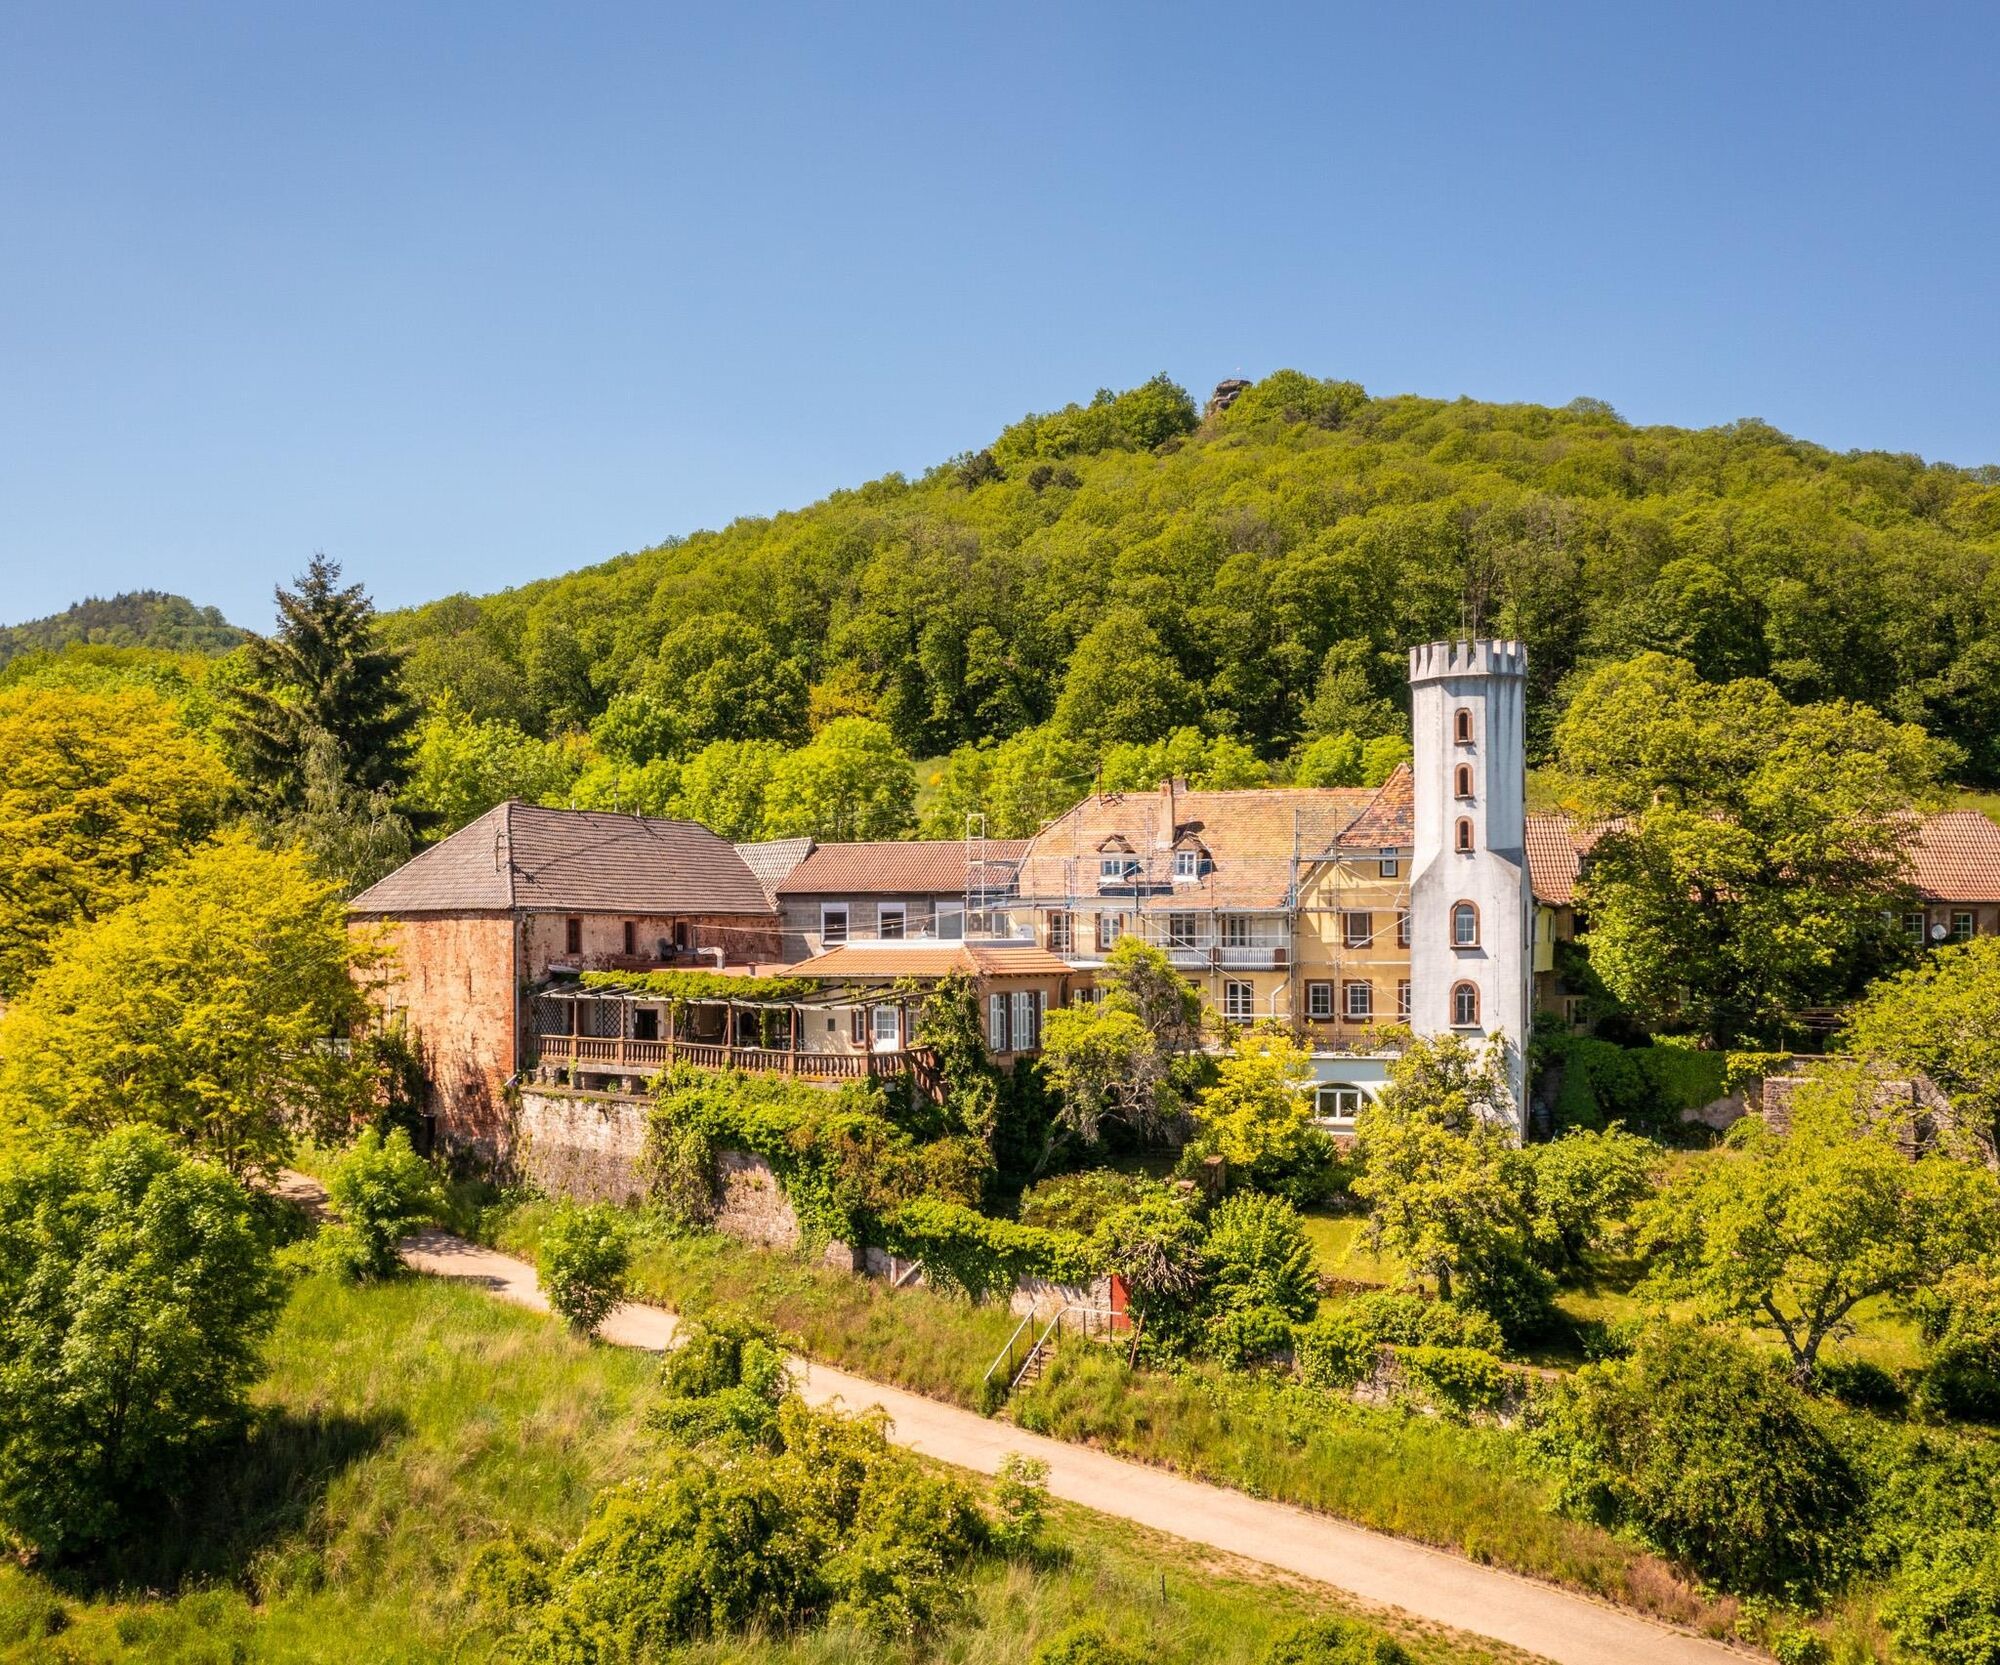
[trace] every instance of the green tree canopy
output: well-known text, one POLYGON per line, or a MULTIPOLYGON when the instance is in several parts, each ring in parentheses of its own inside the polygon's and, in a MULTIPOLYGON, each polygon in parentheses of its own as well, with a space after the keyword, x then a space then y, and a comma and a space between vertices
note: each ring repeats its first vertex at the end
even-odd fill
POLYGON ((127 1127, 92 1145, 60 1138, 0 1175, 0 1524, 24 1543, 54 1554, 95 1545, 127 1526, 134 1507, 169 1496, 208 1443, 240 1426, 260 1363, 258 1345, 280 1302, 280 1287, 244 1190, 219 1168, 178 1155, 155 1131, 127 1127))
POLYGON ((152 693, 137 689, 111 694, 19 688, 0 691, 0 927, 0 995, 16 994, 46 961, 51 941, 63 927, 100 918, 137 896, 150 877, 215 827, 224 803, 230 776, 216 754, 182 729, 171 706, 152 693))
POLYGON ((1843 1038, 1848 1051, 1875 1064, 1926 1074, 1948 1098, 1964 1131, 1976 1142, 1990 1166, 2000 1154, 2000 938, 1985 937, 1929 953, 1917 967, 1874 984, 1852 1013, 1843 1038))
POLYGON ((680 769, 680 786, 676 814, 699 821, 723 837, 737 842, 760 838, 766 820, 769 789, 787 752, 777 741, 752 739, 713 741, 687 759, 680 769))
POLYGON ((914 824, 915 770, 886 725, 863 718, 839 718, 827 724, 809 744, 785 755, 774 768, 765 796, 764 837, 773 838, 807 835, 830 842, 892 838, 908 832, 914 824))
POLYGON ((0 1021, 0 1134, 39 1127, 96 1134, 125 1123, 150 1123, 237 1174, 268 1171, 287 1154, 294 1124, 338 1132, 367 1103, 368 1067, 342 1044, 363 1018, 362 998, 349 972, 356 959, 337 894, 294 852, 271 852, 233 834, 161 872, 153 886, 121 909, 63 936, 48 970, 0 1021))
POLYGON ((1892 916, 1903 895, 1909 808, 1933 783, 1940 758, 1922 732, 1845 702, 1795 708, 1767 682, 1703 683, 1689 664, 1651 653, 1591 675, 1557 730, 1557 751, 1567 788, 1584 818, 1602 828, 1578 887, 1592 969, 1615 995, 1646 1022, 1707 1037, 1717 1044, 1781 1037, 1797 1009, 1832 1004, 1903 951, 1892 916))
POLYGON ((1810 1382, 1824 1342, 1847 1331, 1856 1305, 1875 1296, 1907 1300, 1956 1266, 1972 1261, 2000 1240, 2000 1179, 1941 1152, 1911 1157, 1898 1144, 1902 1128, 1864 1070, 1829 1070, 1794 1094, 1790 1131, 1778 1136, 1754 1118, 1738 1124, 1725 1148, 1693 1158, 1639 1215, 1641 1243, 1650 1253, 1649 1289, 1667 1299, 1692 1299, 1701 1315, 1768 1328, 1783 1342, 1799 1380, 1810 1382))
POLYGON ((316 555, 294 589, 275 591, 281 621, 275 636, 255 639, 248 648, 249 678, 231 690, 233 705, 227 729, 241 775, 273 805, 295 809, 304 797, 302 762, 315 735, 327 735, 337 748, 346 780, 363 791, 401 788, 407 776, 416 709, 404 695, 400 652, 384 645, 371 602, 358 584, 341 588, 339 565, 316 555))
POLYGON ((1115 744, 1159 741, 1185 723, 1197 708, 1197 693, 1166 650, 1153 626, 1135 609, 1107 614, 1082 638, 1071 657, 1054 714, 1060 732, 1100 752, 1115 744))

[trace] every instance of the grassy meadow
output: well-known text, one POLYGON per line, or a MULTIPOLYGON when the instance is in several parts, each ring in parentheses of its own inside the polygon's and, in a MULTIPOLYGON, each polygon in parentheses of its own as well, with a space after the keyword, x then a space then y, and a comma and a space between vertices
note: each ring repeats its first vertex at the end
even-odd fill
MULTIPOLYGON (((472 1288, 413 1278, 360 1289, 315 1276, 298 1283, 270 1343, 251 1433, 128 1549, 87 1570, 0 1566, 0 1662, 131 1661, 162 1665, 491 1659, 499 1638, 465 1596, 465 1573, 479 1546, 509 1531, 558 1543, 578 1531, 595 1490, 646 1460, 642 1418, 657 1367, 651 1357, 573 1340, 547 1319, 503 1306, 472 1288)), ((1024 1665, 1040 1643, 1081 1617, 1099 1618, 1153 1661, 1253 1665, 1275 1634, 1304 1616, 1337 1610, 1333 1596, 1062 1507, 1054 1515, 1067 1554, 1054 1566, 993 1565, 976 1574, 971 1622, 917 1653, 847 1632, 735 1640, 683 1653, 690 1665, 825 1665, 915 1659, 1024 1665)), ((1502 1656, 1411 1629, 1404 1639, 1432 1665, 1465 1665, 1502 1656)))

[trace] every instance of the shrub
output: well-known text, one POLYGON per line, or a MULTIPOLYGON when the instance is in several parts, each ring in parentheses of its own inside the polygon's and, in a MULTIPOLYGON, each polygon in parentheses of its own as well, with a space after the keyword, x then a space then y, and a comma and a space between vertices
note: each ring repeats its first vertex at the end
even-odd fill
POLYGON ((1002 1461, 990 1492, 993 1514, 989 1535, 994 1548, 1003 1554, 1016 1558, 1036 1554, 1047 1513, 1049 1468, 1047 1462, 1010 1452, 1002 1461))
POLYGON ((1205 1347, 1210 1356, 1230 1368, 1244 1369, 1268 1362, 1287 1350, 1292 1343, 1293 1325, 1287 1313, 1271 1307, 1245 1307, 1223 1311, 1210 1320, 1205 1330, 1205 1347))
POLYGON ((1928 1414, 1980 1420, 2000 1420, 2000 1271, 1986 1264, 1952 1271, 1914 1300, 1920 1333, 1930 1351, 1930 1361, 1918 1390, 1918 1406, 1928 1414))
POLYGON ((1336 1309, 1339 1316, 1359 1326, 1373 1343, 1461 1347, 1498 1352, 1504 1343, 1500 1328, 1488 1314, 1453 1301, 1433 1300, 1414 1292, 1372 1291, 1347 1299, 1336 1309))
POLYGON ((931 1285, 941 1291, 960 1293, 978 1302, 1012 1289, 1022 1277, 1039 1276, 1066 1283, 1088 1280, 1093 1266, 1083 1241, 1074 1234, 990 1218, 969 1207, 940 1198, 921 1197, 897 1210, 883 1225, 885 1244, 894 1252, 920 1262, 931 1285))
POLYGON ((1319 1303, 1316 1257, 1296 1209, 1281 1199, 1243 1191, 1224 1200, 1212 1214, 1204 1247, 1211 1278, 1211 1303, 1220 1312, 1265 1308, 1298 1322, 1311 1317, 1319 1303))
POLYGON ((1332 1618, 1310 1621, 1276 1640, 1266 1655, 1266 1665, 1411 1665, 1411 1656, 1398 1643, 1370 1627, 1354 1621, 1332 1618))
POLYGON ((1048 1178, 1030 1189, 1021 1198, 1019 1217, 1022 1224, 1048 1229, 1068 1231, 1087 1236, 1111 1213, 1138 1200, 1145 1193, 1147 1181, 1110 1169, 1100 1168, 1048 1178))
POLYGON ((1475 1348, 1421 1345, 1400 1350, 1396 1356, 1411 1387, 1433 1407, 1461 1420, 1476 1412, 1497 1412, 1504 1399, 1508 1381, 1506 1369, 1493 1354, 1475 1348))
POLYGON ((334 1165, 327 1179, 328 1194, 342 1227, 328 1235, 334 1245, 323 1258, 330 1268, 363 1279, 385 1277, 400 1269, 396 1245, 414 1228, 432 1218, 442 1202, 432 1170, 413 1150, 407 1133, 397 1128, 385 1140, 376 1129, 365 1129, 334 1165))
POLYGON ((20 1161, 0 1182, 0 1523, 23 1541, 53 1554, 101 1542, 118 1533, 132 1504, 169 1494, 207 1444, 240 1425, 259 1365, 258 1346, 280 1303, 280 1284, 245 1190, 217 1166, 183 1157, 159 1134, 134 1127, 84 1147, 66 1140, 20 1161))
POLYGON ((1517 1158, 1524 1181, 1524 1203, 1536 1255, 1548 1269, 1560 1272, 1580 1267, 1586 1255, 1601 1245, 1606 1229, 1650 1193, 1658 1149, 1650 1141, 1617 1129, 1601 1132, 1571 1131, 1546 1144, 1525 1146, 1517 1158))
POLYGON ((1544 1398, 1531 1437, 1557 1479, 1560 1503, 1635 1529, 1655 1546, 1723 1586, 1743 1592, 1785 1594, 1817 1589, 1838 1569, 1859 1495, 1853 1472, 1821 1421, 1818 1409, 1775 1360, 1731 1336, 1678 1324, 1649 1329, 1628 1360, 1587 1365, 1544 1398))
POLYGON ((1040 1647, 1032 1657, 1031 1665, 1144 1665, 1140 1655, 1121 1643, 1114 1641, 1100 1625, 1086 1622, 1071 1626, 1040 1647))
POLYGON ((776 1444, 778 1410, 791 1386, 783 1350, 775 1333, 768 1327, 734 1314, 715 1312, 684 1324, 677 1344, 665 1357, 661 1373, 662 1401, 648 1418, 651 1426, 677 1440, 696 1443, 732 1437, 767 1446, 776 1444))
POLYGON ((544 1223, 539 1239, 538 1270, 540 1286, 557 1315, 577 1334, 590 1334, 625 1297, 631 1258, 629 1234, 622 1214, 605 1204, 585 1206, 559 1203, 544 1223))
POLYGON ((1884 1412, 1900 1409, 1907 1400, 1903 1388, 1892 1374, 1870 1361, 1858 1359, 1824 1360, 1815 1371, 1815 1388, 1855 1408, 1884 1412))
POLYGON ((1554 1279, 1512 1243, 1496 1239, 1465 1259, 1460 1268, 1459 1297, 1465 1306, 1479 1310, 1496 1324, 1511 1346, 1547 1332, 1555 1320, 1554 1279))
POLYGON ((1378 1355, 1378 1343, 1365 1324, 1355 1321, 1344 1308, 1297 1327, 1292 1334, 1297 1372, 1307 1385, 1332 1391, 1349 1391, 1370 1375, 1378 1355))
POLYGON ((1989 1531, 1958 1530, 1940 1534, 1906 1556, 1881 1615, 1904 1654, 1927 1665, 1989 1665, 2000 1656, 2000 1537, 1989 1531))

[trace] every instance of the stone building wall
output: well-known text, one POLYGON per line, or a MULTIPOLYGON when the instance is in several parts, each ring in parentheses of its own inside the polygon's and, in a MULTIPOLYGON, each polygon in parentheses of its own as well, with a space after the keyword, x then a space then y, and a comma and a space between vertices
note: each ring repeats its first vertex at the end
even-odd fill
POLYGON ((422 1057, 428 1084, 426 1110, 437 1117, 440 1135, 453 1143, 474 1148, 489 1158, 505 1155, 507 1128, 504 1084, 516 1067, 517 996, 514 922, 508 913, 493 913, 416 917, 350 926, 351 934, 382 942, 394 956, 386 979, 371 995, 387 1019, 405 1021, 422 1057))

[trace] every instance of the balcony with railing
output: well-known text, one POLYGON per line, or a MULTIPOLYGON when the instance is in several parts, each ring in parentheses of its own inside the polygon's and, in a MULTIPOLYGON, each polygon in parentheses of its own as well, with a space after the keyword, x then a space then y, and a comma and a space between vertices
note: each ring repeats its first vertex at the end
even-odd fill
POLYGON ((1140 916, 1134 929, 1142 939, 1164 951, 1175 968, 1190 971, 1224 970, 1282 970, 1289 964, 1290 938, 1286 923, 1282 918, 1178 913, 1147 913, 1140 916))
POLYGON ((655 1074, 678 1062, 715 1070, 730 1069, 836 1082, 913 1074, 922 1082, 936 1075, 936 1056, 928 1047, 847 1053, 709 1043, 679 1039, 649 1039, 553 1034, 535 1038, 536 1064, 545 1068, 566 1066, 579 1071, 626 1075, 655 1074))

